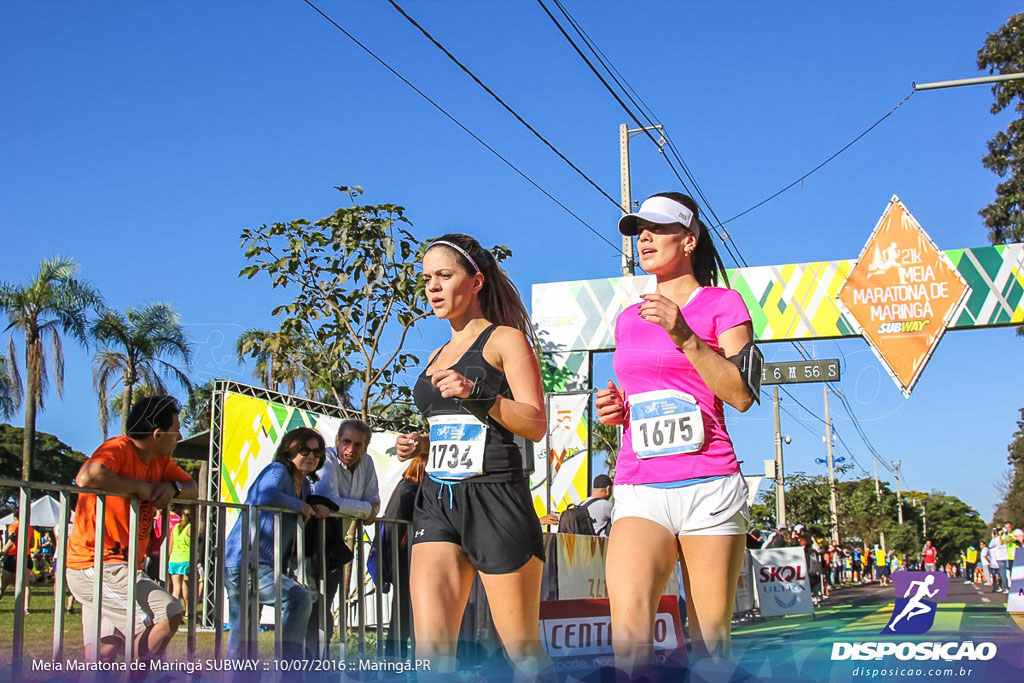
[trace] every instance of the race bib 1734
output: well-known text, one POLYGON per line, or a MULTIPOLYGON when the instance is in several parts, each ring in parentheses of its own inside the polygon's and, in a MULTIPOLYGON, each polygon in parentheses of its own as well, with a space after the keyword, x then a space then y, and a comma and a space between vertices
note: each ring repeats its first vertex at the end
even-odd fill
POLYGON ((430 432, 430 445, 426 470, 435 478, 447 480, 460 480, 483 474, 484 450, 488 426, 470 415, 440 415, 429 418, 430 432))

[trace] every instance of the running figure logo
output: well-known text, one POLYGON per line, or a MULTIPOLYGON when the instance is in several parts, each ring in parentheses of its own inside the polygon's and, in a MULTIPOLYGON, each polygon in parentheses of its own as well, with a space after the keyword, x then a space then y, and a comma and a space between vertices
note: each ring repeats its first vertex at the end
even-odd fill
POLYGON ((894 573, 892 577, 896 598, 892 617, 882 633, 893 633, 907 635, 923 634, 933 626, 937 609, 937 602, 946 598, 949 578, 942 572, 916 572, 902 571, 894 573))

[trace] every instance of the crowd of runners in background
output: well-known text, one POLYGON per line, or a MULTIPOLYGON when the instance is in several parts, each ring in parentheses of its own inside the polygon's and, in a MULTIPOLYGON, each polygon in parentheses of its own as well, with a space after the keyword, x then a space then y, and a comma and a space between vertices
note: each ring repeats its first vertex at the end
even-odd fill
POLYGON ((1018 548, 1024 545, 1024 531, 1008 522, 991 530, 989 538, 977 546, 970 544, 960 550, 941 552, 929 539, 917 554, 909 554, 882 548, 879 544, 833 543, 828 540, 823 529, 796 524, 791 528, 784 526, 770 532, 754 529, 748 534, 747 547, 753 549, 803 547, 812 587, 825 597, 830 588, 876 582, 882 585, 888 585, 894 572, 905 570, 916 571, 942 571, 950 578, 991 587, 992 592, 1009 593, 1009 575, 1018 548))

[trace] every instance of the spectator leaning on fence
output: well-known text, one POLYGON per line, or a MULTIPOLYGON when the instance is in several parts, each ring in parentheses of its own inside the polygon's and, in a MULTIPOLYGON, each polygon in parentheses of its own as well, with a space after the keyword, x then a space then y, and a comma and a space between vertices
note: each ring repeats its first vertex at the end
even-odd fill
MULTIPOLYGON (((342 422, 339 426, 334 447, 328 447, 321 466, 316 473, 316 480, 312 487, 312 494, 330 500, 330 510, 362 520, 371 520, 375 518, 380 505, 378 480, 372 458, 365 457, 373 431, 366 423, 356 419, 350 419, 342 422)), ((326 600, 328 605, 332 604, 343 576, 345 562, 330 564, 331 553, 329 552, 326 585, 326 600)), ((339 517, 326 520, 326 539, 328 546, 345 543, 345 527, 339 517)), ((307 644, 318 643, 319 615, 314 611, 310 614, 307 632, 307 644)), ((327 643, 332 639, 333 621, 328 617, 325 626, 327 643)), ((350 560, 352 555, 346 552, 346 557, 350 560)))
POLYGON ((196 499, 198 491, 196 483, 171 458, 180 436, 177 400, 168 396, 151 396, 138 400, 127 417, 127 435, 108 439, 82 466, 75 481, 79 486, 103 490, 115 495, 107 497, 103 545, 103 594, 98 607, 93 594, 96 505, 96 495, 81 494, 77 502, 74 523, 67 545, 67 581, 70 591, 83 606, 83 635, 87 658, 113 662, 122 650, 127 613, 125 602, 129 581, 135 581, 137 605, 130 606, 136 621, 136 650, 140 659, 159 658, 180 624, 183 612, 181 604, 141 571, 155 512, 175 499, 196 499), (137 557, 128 558, 131 501, 129 497, 140 498, 137 557), (91 627, 93 610, 102 609, 99 647, 95 652, 91 627))
MULTIPOLYGON (((279 546, 275 546, 274 512, 258 511, 259 540, 253 551, 258 555, 257 591, 259 604, 275 604, 274 556, 282 555, 282 566, 294 548, 298 514, 307 520, 314 515, 320 518, 328 516, 329 510, 321 505, 310 506, 306 501, 310 494, 311 483, 324 460, 325 444, 323 437, 315 430, 305 427, 286 432, 276 451, 273 462, 261 471, 247 492, 246 504, 288 509, 296 513, 283 515, 279 546)), ((283 641, 283 654, 286 659, 304 658, 303 640, 313 601, 307 588, 289 577, 282 575, 282 633, 275 635, 283 641)), ((240 516, 227 538, 225 549, 225 587, 228 599, 230 630, 228 648, 228 657, 238 658, 244 635, 241 631, 241 562, 242 529, 240 516)))

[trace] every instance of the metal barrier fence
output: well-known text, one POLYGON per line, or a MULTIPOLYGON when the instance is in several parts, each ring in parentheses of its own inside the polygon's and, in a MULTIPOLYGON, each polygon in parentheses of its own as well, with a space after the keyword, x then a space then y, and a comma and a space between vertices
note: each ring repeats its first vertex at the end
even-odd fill
MULTIPOLYGON (((279 659, 282 654, 282 579, 287 568, 280 548, 284 515, 298 516, 295 541, 296 581, 309 589, 305 548, 306 522, 294 510, 202 500, 179 500, 174 504, 193 509, 188 582, 186 647, 189 660, 196 658, 197 590, 202 580, 206 597, 213 593, 213 600, 203 599, 203 621, 213 626, 215 658, 224 658, 224 625, 228 621, 224 603, 225 575, 226 514, 229 509, 238 510, 242 529, 240 558, 250 558, 240 564, 239 585, 248 587, 240 593, 241 658, 257 658, 261 607, 258 597, 260 512, 272 512, 274 545, 274 653, 279 659), (217 516, 216 537, 210 547, 216 559, 198 557, 201 511, 217 516), (198 577, 199 564, 213 568, 212 576, 198 577)), ((0 478, 0 487, 18 489, 19 499, 17 543, 19 556, 16 575, 12 663, 12 680, 18 680, 22 674, 25 640, 25 591, 28 586, 28 565, 21 560, 29 545, 30 508, 33 491, 57 494, 59 502, 54 568, 54 616, 52 653, 54 662, 64 661, 65 599, 68 593, 66 578, 68 533, 73 495, 85 493, 96 495, 95 551, 93 569, 94 611, 88 624, 83 623, 83 633, 91 633, 95 649, 99 648, 102 619, 102 601, 94 598, 103 594, 103 554, 107 497, 121 497, 105 491, 71 486, 18 481, 0 478)), ((326 626, 330 611, 325 599, 327 578, 327 543, 346 539, 327 539, 326 524, 320 524, 317 544, 319 563, 316 590, 320 597, 314 604, 319 620, 319 652, 327 652, 326 626)), ((358 566, 356 622, 357 638, 360 655, 366 651, 366 599, 365 582, 367 559, 363 541, 364 525, 357 520, 354 568, 358 566)), ((384 607, 381 589, 382 523, 408 527, 410 521, 381 519, 374 521, 375 574, 376 650, 379 657, 384 655, 384 607)), ((391 533, 391 549, 395 630, 402 634, 402 604, 410 598, 401 591, 399 533, 391 533)), ((129 580, 125 603, 130 606, 123 629, 125 662, 136 658, 135 639, 136 581, 129 580)), ((128 558, 138 557, 140 499, 132 497, 128 522, 129 538, 128 558)), ((347 586, 343 581, 337 592, 338 634, 342 642, 342 657, 347 630, 346 604, 347 586)), ((166 585, 169 532, 161 537, 160 575, 166 585)), ((168 508, 163 509, 161 519, 169 531, 168 508)), ((333 518, 350 519, 336 513, 333 518)))

